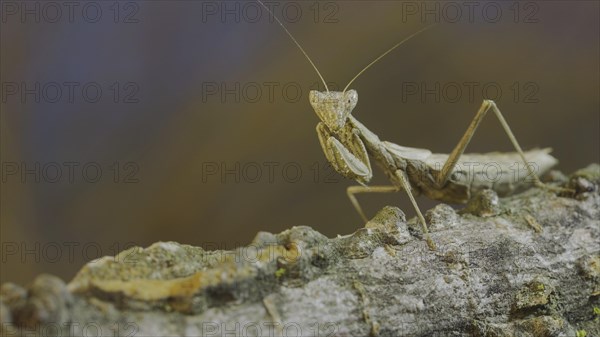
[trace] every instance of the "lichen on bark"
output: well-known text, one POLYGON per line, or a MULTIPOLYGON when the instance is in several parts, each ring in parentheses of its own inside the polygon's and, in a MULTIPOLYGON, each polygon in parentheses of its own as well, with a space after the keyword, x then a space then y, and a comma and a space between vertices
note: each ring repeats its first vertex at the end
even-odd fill
POLYGON ((56 331, 62 336, 81 336, 93 328, 104 336, 214 336, 218 335, 353 336, 600 336, 600 166, 592 165, 567 177, 555 173, 557 182, 576 191, 574 195, 557 195, 550 191, 534 188, 507 198, 498 198, 492 191, 484 191, 460 212, 442 203, 425 213, 438 250, 430 251, 422 237, 416 219, 406 220, 404 213, 396 207, 385 207, 364 227, 349 235, 328 238, 309 227, 295 227, 278 234, 259 232, 250 245, 231 251, 210 251, 173 242, 160 242, 146 248, 137 247, 88 264, 67 284, 52 275, 41 275, 25 288, 8 283, 1 286, 0 317, 4 336, 19 336, 25 331, 56 331))

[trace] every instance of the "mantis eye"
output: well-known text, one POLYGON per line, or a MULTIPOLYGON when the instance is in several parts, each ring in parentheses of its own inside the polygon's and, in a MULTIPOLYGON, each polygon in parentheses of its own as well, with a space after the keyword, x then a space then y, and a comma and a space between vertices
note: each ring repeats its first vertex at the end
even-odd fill
POLYGON ((356 103, 358 98, 357 96, 358 96, 355 90, 348 90, 350 91, 346 92, 346 100, 348 104, 356 103))

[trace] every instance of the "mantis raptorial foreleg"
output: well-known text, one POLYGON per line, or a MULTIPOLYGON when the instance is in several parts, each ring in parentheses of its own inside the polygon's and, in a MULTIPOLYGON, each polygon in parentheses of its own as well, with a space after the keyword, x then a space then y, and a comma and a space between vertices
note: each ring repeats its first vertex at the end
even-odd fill
POLYGON ((319 123, 316 128, 319 140, 325 155, 327 159, 334 169, 349 179, 353 179, 360 183, 367 182, 372 178, 372 171, 367 152, 363 143, 360 138, 356 133, 352 133, 350 137, 346 140, 346 145, 342 144, 339 140, 335 138, 325 125, 324 123, 319 123))
POLYGON ((438 186, 443 186, 448 180, 465 149, 469 143, 477 128, 490 109, 491 108, 494 112, 508 137, 524 163, 530 176, 533 177, 535 186, 543 187, 547 186, 541 182, 531 165, 529 165, 525 156, 517 140, 503 116, 501 112, 493 101, 489 100, 484 100, 477 113, 461 139, 448 158, 437 177, 437 182, 438 186))

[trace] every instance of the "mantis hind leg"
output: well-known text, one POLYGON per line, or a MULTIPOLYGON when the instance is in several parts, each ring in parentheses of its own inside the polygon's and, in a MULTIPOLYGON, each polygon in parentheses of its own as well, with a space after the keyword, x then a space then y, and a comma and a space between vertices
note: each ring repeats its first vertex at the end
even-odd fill
POLYGON ((541 182, 538 176, 531 165, 527 161, 522 149, 500 110, 492 100, 484 100, 477 113, 461 139, 450 155, 436 178, 436 182, 439 187, 444 186, 452 173, 461 156, 466 148, 480 123, 490 109, 494 112, 508 137, 525 165, 530 177, 534 178, 534 184, 539 187, 552 188, 541 182))

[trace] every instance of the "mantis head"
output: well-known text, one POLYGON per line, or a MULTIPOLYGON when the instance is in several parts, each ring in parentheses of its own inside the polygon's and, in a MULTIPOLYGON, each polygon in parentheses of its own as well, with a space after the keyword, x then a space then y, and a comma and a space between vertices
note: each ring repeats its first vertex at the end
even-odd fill
POLYGON ((316 72, 325 88, 325 92, 313 90, 309 95, 310 103, 321 121, 317 126, 318 136, 326 157, 334 169, 344 177, 355 180, 362 184, 366 184, 371 178, 372 172, 367 151, 363 142, 357 132, 343 132, 348 120, 359 99, 356 90, 347 90, 350 86, 360 75, 386 55, 410 39, 432 26, 428 26, 407 37, 390 48, 370 63, 354 76, 342 91, 330 91, 325 80, 312 60, 303 48, 285 26, 261 0, 257 0, 263 8, 268 11, 304 55, 316 72))
POLYGON ((257 0, 260 5, 271 14, 271 15, 296 45, 312 66, 318 75, 326 90, 325 92, 315 91, 311 91, 309 96, 311 105, 322 122, 332 131, 338 131, 344 126, 351 112, 357 103, 358 98, 356 90, 348 90, 351 84, 363 73, 382 58, 401 45, 415 36, 433 26, 431 25, 425 27, 400 41, 376 58, 359 72, 355 75, 341 92, 333 91, 329 91, 327 83, 310 57, 286 27, 261 0, 257 0))
POLYGON ((358 99, 358 93, 354 90, 349 90, 344 92, 332 91, 323 92, 312 90, 309 95, 310 103, 319 118, 331 131, 335 132, 342 129, 355 106, 356 106, 358 99))

